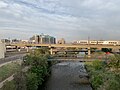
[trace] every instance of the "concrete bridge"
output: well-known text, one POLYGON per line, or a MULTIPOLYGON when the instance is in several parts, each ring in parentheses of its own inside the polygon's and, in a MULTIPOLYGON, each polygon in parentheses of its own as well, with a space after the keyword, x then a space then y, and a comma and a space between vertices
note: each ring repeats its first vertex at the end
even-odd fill
POLYGON ((54 47, 59 48, 57 47, 61 48, 59 47, 70 48, 68 47, 75 48, 109 48, 120 49, 120 46, 115 46, 117 45, 113 46, 115 45, 81 45, 67 44, 26 44, 19 43, 15 44, 8 44, 11 45, 22 47, 26 46, 33 47, 54 47))
POLYGON ((15 44, 9 44, 12 45, 19 47, 49 47, 50 49, 50 53, 53 54, 54 54, 55 51, 53 51, 53 48, 79 48, 84 49, 84 48, 88 50, 88 57, 90 57, 91 52, 91 48, 96 48, 100 50, 103 48, 108 48, 115 49, 119 49, 120 51, 120 46, 112 45, 81 45, 67 44, 26 44, 19 43, 15 44))

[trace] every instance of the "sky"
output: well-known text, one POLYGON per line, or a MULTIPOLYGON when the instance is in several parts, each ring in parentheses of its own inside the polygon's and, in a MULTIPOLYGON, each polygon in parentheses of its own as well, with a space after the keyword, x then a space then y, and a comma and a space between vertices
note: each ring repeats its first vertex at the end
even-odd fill
POLYGON ((0 38, 9 38, 28 39, 32 36, 36 34, 40 34, 42 33, 50 35, 56 37, 57 39, 64 38, 68 41, 83 40, 88 39, 89 36, 91 38, 89 39, 100 40, 120 40, 120 0, 0 0, 0 38))

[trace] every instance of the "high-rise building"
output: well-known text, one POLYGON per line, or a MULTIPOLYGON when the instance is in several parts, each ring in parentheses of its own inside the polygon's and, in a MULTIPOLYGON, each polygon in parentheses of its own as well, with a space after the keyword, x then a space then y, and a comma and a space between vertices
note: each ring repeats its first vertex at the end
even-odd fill
POLYGON ((47 35, 42 34, 40 35, 34 35, 34 36, 30 38, 30 41, 37 44, 56 44, 56 39, 54 37, 47 35))

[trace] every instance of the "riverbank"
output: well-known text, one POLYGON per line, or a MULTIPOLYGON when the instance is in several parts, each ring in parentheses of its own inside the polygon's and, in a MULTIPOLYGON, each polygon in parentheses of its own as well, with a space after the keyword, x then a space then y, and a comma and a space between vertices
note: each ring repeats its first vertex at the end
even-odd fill
POLYGON ((94 62, 88 63, 86 65, 87 72, 89 73, 90 79, 89 77, 90 81, 90 82, 94 90, 119 90, 120 88, 120 62, 119 62, 120 60, 120 56, 117 55, 117 56, 111 58, 111 60, 110 60, 106 63, 101 61, 95 60, 94 62))

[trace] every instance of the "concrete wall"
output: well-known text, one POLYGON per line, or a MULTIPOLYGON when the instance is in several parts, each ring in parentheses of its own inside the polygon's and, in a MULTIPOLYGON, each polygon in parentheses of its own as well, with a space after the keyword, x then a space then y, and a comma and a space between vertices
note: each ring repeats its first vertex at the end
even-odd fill
POLYGON ((5 58, 5 53, 6 51, 5 44, 0 42, 0 59, 3 58, 5 58))

